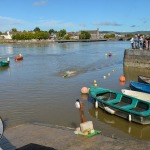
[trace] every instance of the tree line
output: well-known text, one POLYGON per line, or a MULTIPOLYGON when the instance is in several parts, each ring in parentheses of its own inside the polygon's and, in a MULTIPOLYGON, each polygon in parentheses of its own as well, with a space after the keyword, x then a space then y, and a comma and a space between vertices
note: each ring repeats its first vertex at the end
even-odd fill
MULTIPOLYGON (((12 35, 12 39, 17 40, 26 40, 39 39, 37 40, 45 39, 45 40, 53 37, 54 38, 60 40, 70 40, 74 38, 72 38, 73 32, 71 33, 66 33, 68 32, 64 29, 63 29, 59 31, 53 30, 55 29, 51 29, 48 31, 43 31, 38 27, 37 27, 32 31, 19 31, 15 28, 12 28, 11 31, 12 35)), ((78 39, 89 39, 91 38, 91 34, 89 32, 85 31, 81 31, 79 35, 78 39)), ((104 38, 107 39, 113 39, 115 38, 115 34, 113 33, 108 33, 104 35, 104 38)), ((128 39, 129 39, 133 36, 132 32, 131 34, 125 34, 125 38, 128 39)), ((0 30, 0 35, 4 34, 1 31, 0 30)))
MULTIPOLYGON (((55 29, 51 29, 48 31, 43 31, 38 27, 37 27, 32 31, 19 31, 15 28, 13 28, 11 29, 12 37, 13 40, 26 40, 39 39, 37 40, 45 39, 45 40, 55 36, 55 38, 57 38, 59 40, 63 39, 68 40, 72 39, 71 38, 71 34, 68 34, 66 30, 64 29, 63 29, 59 31, 53 30, 55 29)), ((85 31, 81 31, 81 33, 79 35, 79 39, 90 39, 91 36, 90 33, 85 31)), ((2 35, 2 33, 0 30, 0 35, 2 35)))

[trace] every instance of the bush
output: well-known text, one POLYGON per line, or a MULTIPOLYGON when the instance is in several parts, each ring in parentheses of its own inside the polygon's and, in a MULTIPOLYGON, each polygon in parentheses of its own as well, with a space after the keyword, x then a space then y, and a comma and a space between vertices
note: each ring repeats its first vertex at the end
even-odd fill
POLYGON ((91 34, 89 32, 85 31, 81 31, 81 34, 79 34, 79 39, 90 39, 91 38, 91 34))

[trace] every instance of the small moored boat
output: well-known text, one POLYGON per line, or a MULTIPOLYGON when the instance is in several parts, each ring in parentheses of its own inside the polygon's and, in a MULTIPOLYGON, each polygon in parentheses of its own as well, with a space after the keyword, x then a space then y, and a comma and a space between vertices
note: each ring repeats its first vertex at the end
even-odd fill
POLYGON ((150 94, 142 92, 135 91, 131 90, 123 89, 121 90, 123 94, 127 95, 138 98, 139 99, 150 102, 150 94))
POLYGON ((143 92, 148 93, 150 93, 150 85, 148 84, 146 84, 138 82, 130 81, 130 85, 129 85, 131 90, 143 92))
POLYGON ((93 100, 94 100, 95 105, 96 107, 96 105, 102 109, 103 109, 109 113, 126 119, 140 124, 150 124, 150 102, 144 101, 131 96, 125 95, 123 93, 114 91, 111 90, 98 87, 91 86, 90 89, 90 94, 93 100))
POLYGON ((146 84, 150 84, 150 77, 147 77, 139 75, 138 78, 138 82, 145 83, 146 84))
POLYGON ((110 52, 106 55, 111 56, 112 56, 112 52, 110 52))
POLYGON ((5 67, 9 66, 10 61, 8 56, 7 60, 3 61, 0 61, 0 67, 5 67))
POLYGON ((23 60, 23 57, 20 53, 19 55, 15 57, 15 61, 23 60))

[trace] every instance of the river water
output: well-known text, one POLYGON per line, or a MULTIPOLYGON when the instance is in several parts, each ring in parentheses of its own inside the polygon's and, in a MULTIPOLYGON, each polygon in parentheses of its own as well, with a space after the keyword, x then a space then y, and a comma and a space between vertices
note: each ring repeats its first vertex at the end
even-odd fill
POLYGON ((144 126, 130 122, 126 120, 115 116, 110 115, 101 110, 96 110, 91 103, 87 102, 87 95, 81 94, 80 89, 84 86, 88 87, 92 85, 94 80, 96 80, 98 85, 104 88, 108 88, 114 90, 119 91, 123 88, 129 89, 129 80, 137 80, 137 75, 140 74, 147 75, 150 73, 144 70, 123 68, 123 62, 124 50, 130 47, 130 43, 125 41, 111 42, 97 42, 65 43, 34 44, 0 44, 0 56, 1 60, 10 57, 10 66, 7 68, 0 68, 0 116, 3 118, 6 128, 15 126, 24 123, 33 123, 52 124, 62 126, 72 127, 74 128, 79 126, 80 122, 79 110, 75 109, 75 103, 76 99, 80 99, 84 104, 84 113, 87 120, 93 120, 94 128, 101 130, 103 134, 110 136, 123 137, 130 137, 150 140, 150 126, 148 125, 144 126), (24 60, 16 62, 14 61, 14 57, 20 53, 24 56, 24 60), (125 84, 119 83, 119 78, 121 75, 125 75, 127 80, 126 80, 125 84), (113 55, 109 58, 106 54, 111 51, 113 55), (103 79, 105 75, 107 79, 103 79))

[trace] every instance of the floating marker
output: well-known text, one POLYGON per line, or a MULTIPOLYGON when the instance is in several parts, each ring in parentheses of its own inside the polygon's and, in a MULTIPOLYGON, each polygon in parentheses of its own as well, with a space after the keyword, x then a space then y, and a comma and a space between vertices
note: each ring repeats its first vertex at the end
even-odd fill
POLYGON ((96 83, 96 80, 94 80, 94 83, 96 83))
POLYGON ((103 76, 104 79, 106 79, 106 76, 103 76))
POLYGON ((79 109, 80 109, 80 102, 78 98, 75 103, 75 107, 79 109))
POLYGON ((96 87, 97 85, 95 82, 94 86, 96 87))

